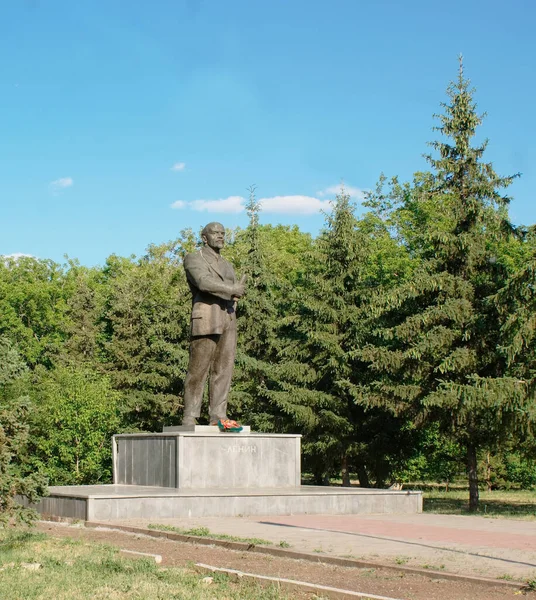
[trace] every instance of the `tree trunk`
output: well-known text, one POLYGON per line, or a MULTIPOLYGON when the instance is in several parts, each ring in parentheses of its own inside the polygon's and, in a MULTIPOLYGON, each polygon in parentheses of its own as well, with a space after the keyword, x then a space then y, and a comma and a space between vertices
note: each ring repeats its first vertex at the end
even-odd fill
POLYGON ((469 511, 474 512, 478 510, 479 498, 477 462, 477 456, 476 447, 470 442, 467 447, 467 470, 469 486, 469 511))
POLYGON ((319 470, 315 470, 314 469, 313 474, 314 485, 319 486, 325 485, 324 484, 325 475, 323 471, 319 470))
POLYGON ((341 459, 341 468, 342 486, 345 487, 349 487, 351 486, 349 469, 348 468, 348 464, 347 455, 343 455, 341 459))
POLYGON ((490 453, 488 450, 486 458, 486 479, 487 489, 489 492, 493 490, 492 489, 491 472, 492 472, 490 459, 490 453))
POLYGON ((367 471, 364 464, 360 463, 358 463, 357 467, 357 471, 360 487, 366 488, 370 488, 370 483, 367 471))

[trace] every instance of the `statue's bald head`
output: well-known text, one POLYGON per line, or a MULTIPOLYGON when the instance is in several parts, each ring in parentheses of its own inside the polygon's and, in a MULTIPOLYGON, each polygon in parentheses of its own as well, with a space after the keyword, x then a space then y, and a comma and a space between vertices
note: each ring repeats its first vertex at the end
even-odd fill
POLYGON ((208 246, 217 253, 219 253, 225 242, 225 229, 221 223, 215 222, 211 222, 204 227, 201 233, 202 240, 206 246, 208 246))
POLYGON ((215 229, 213 228, 221 229, 225 232, 225 229, 221 223, 217 222, 211 222, 204 227, 201 233, 202 237, 206 235, 206 234, 211 231, 215 229))

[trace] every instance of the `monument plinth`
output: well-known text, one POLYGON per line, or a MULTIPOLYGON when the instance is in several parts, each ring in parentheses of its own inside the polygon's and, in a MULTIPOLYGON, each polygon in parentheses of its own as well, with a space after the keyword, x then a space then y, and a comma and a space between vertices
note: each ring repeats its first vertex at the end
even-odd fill
POLYGON ((222 433, 214 427, 191 425, 178 431, 171 428, 162 433, 119 434, 113 437, 114 485, 54 486, 49 488, 50 496, 42 499, 35 508, 43 515, 97 521, 139 518, 149 519, 210 516, 215 517, 259 515, 322 514, 422 513, 422 492, 345 487, 300 485, 300 435, 249 433, 222 433))
POLYGON ((121 434, 113 436, 114 464, 114 484, 166 487, 172 487, 180 489, 263 488, 286 488, 299 486, 301 482, 300 435, 249 433, 220 433, 217 427, 204 426, 211 431, 199 431, 203 426, 179 426, 180 431, 166 431, 160 433, 121 434), (186 431, 192 427, 198 431, 186 431))

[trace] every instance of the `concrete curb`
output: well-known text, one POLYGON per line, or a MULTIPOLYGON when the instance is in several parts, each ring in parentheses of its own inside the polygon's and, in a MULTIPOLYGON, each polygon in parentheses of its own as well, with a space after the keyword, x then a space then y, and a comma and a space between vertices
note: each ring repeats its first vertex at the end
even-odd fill
POLYGON ((401 573, 413 574, 435 579, 443 579, 518 590, 527 588, 526 583, 517 581, 505 581, 475 576, 450 573, 440 571, 395 565, 352 559, 315 554, 280 548, 217 539, 151 529, 113 524, 102 522, 94 522, 86 521, 85 526, 89 528, 100 528, 147 536, 200 545, 211 545, 233 550, 255 552, 283 558, 294 559, 345 567, 379 569, 401 573))
POLYGON ((153 559, 156 564, 160 564, 162 561, 162 556, 158 554, 149 553, 137 551, 121 548, 119 552, 124 555, 129 556, 153 559))
POLYGON ((359 598, 367 600, 402 600, 396 598, 376 595, 371 593, 359 592, 337 588, 295 580, 270 576, 266 576, 249 573, 233 569, 215 567, 213 566, 200 563, 196 563, 195 568, 205 573, 224 573, 239 580, 246 579, 263 585, 270 584, 274 584, 289 591, 306 591, 315 593, 315 598, 317 593, 328 594, 328 597, 334 600, 347 600, 353 598, 359 598))

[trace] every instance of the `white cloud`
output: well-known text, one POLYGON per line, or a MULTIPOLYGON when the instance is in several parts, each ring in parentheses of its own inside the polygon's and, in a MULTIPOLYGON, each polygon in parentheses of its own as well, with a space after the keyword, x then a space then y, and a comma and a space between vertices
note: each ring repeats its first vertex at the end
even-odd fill
POLYGON ((340 193, 342 188, 343 188, 348 195, 353 199, 360 201, 364 199, 365 191, 359 188, 351 186, 342 183, 332 185, 322 190, 317 193, 320 197, 324 197, 329 195, 334 196, 340 193))
POLYGON ((245 199, 240 196, 231 196, 223 199, 211 200, 204 200, 200 199, 189 202, 179 200, 171 204, 171 208, 178 209, 189 208, 192 210, 203 212, 205 211, 219 213, 238 213, 244 210, 245 199))
POLYGON ((24 253, 13 253, 11 254, 3 255, 2 254, 3 258, 8 258, 16 260, 20 258, 26 257, 33 258, 34 256, 30 254, 24 253))
POLYGON ((199 211, 217 212, 226 213, 238 213, 243 211, 245 199, 239 196, 231 196, 227 198, 215 200, 196 200, 189 203, 190 207, 194 210, 199 211))
MULTIPOLYGON (((302 195, 286 195, 262 198, 259 200, 262 213, 297 215, 312 215, 317 214, 321 211, 330 211, 332 207, 332 200, 302 195)), ((228 213, 239 213, 244 211, 246 200, 241 196, 231 196, 222 199, 212 200, 201 199, 190 201, 177 200, 170 205, 172 209, 188 209, 201 212, 228 213)), ((363 199, 363 193, 356 188, 345 188, 351 197, 363 199)), ((334 189, 333 196, 340 191, 340 187, 332 186, 317 195, 321 196, 331 194, 330 189, 334 189)))
POLYGON ((186 164, 183 162, 176 162, 171 168, 172 171, 179 172, 184 171, 186 164))
POLYGON ((317 213, 322 210, 330 210, 332 203, 328 200, 321 200, 314 197, 299 195, 290 195, 286 196, 278 196, 260 199, 262 212, 270 213, 293 214, 306 214, 308 215, 317 213))
POLYGON ((70 177, 63 177, 65 178, 60 178, 51 182, 50 186, 53 190, 57 190, 64 189, 70 187, 74 185, 74 180, 70 177))
POLYGON ((27 258, 37 258, 31 254, 16 252, 18 253, 13 253, 5 255, 0 255, 0 259, 7 268, 10 264, 17 263, 20 259, 27 258))

